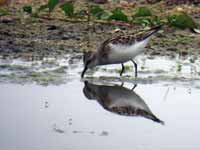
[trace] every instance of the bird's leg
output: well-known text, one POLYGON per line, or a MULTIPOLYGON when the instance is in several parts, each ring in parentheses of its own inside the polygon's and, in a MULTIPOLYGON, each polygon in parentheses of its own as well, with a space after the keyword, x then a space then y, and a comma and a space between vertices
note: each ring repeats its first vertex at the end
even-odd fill
POLYGON ((137 84, 134 84, 133 88, 131 90, 133 91, 137 86, 137 84))
POLYGON ((86 71, 88 69, 87 66, 86 66, 83 71, 81 75, 81 78, 83 78, 86 71))
POLYGON ((92 61, 87 61, 85 65, 83 72, 82 70, 81 78, 83 78, 86 71, 87 71, 88 67, 88 64, 92 61))
POLYGON ((135 61, 134 60, 130 60, 133 62, 135 69, 135 79, 137 76, 137 65, 135 61))
POLYGON ((125 68, 123 63, 120 65, 122 65, 122 69, 120 73, 120 75, 121 77, 123 73, 125 68))
POLYGON ((120 86, 121 87, 125 86, 124 85, 124 82, 122 82, 120 86))

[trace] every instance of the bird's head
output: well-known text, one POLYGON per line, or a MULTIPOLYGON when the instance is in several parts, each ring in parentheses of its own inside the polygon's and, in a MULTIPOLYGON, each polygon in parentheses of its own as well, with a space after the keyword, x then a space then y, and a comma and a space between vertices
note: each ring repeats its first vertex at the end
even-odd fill
POLYGON ((84 69, 82 73, 81 77, 84 77, 84 75, 88 68, 90 68, 95 67, 97 63, 96 54, 95 52, 85 52, 83 58, 84 65, 84 69))

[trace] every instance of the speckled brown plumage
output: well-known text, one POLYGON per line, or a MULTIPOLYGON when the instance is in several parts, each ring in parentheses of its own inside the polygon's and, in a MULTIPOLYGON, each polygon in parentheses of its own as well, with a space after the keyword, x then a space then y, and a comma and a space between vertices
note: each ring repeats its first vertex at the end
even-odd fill
POLYGON ((128 34, 130 35, 122 35, 112 38, 111 38, 107 40, 102 43, 101 49, 105 49, 108 44, 116 44, 127 45, 131 45, 135 43, 136 42, 142 41, 143 40, 149 36, 154 31, 152 28, 151 30, 143 32, 128 34))

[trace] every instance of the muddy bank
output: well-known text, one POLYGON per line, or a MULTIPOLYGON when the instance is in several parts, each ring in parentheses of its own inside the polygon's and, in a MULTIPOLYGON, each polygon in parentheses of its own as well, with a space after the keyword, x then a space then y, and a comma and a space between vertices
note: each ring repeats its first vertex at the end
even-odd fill
MULTIPOLYGON (((80 53, 84 51, 96 50, 100 43, 106 39, 121 34, 127 34, 147 29, 139 25, 127 26, 122 23, 118 22, 112 24, 108 23, 98 23, 92 20, 88 23, 84 19, 81 21, 76 18, 70 19, 74 20, 69 22, 70 18, 65 16, 57 7, 51 15, 51 19, 44 18, 45 14, 40 14, 39 18, 32 17, 21 11, 24 4, 19 5, 15 4, 8 9, 9 15, 4 16, 0 16, 0 55, 3 56, 17 57, 24 56, 30 57, 35 56, 41 57, 48 56, 56 56, 71 53, 80 53), (120 29, 120 32, 113 32, 117 30, 120 29)), ((146 55, 165 56, 175 57, 177 53, 182 56, 195 55, 200 55, 200 35, 192 33, 190 30, 182 30, 173 28, 168 26, 164 26, 164 30, 159 33, 152 39, 147 47, 146 55)), ((137 3, 132 7, 128 7, 124 8, 124 12, 130 16, 137 7, 142 6, 148 6, 156 16, 163 18, 172 11, 177 9, 179 7, 185 11, 194 18, 197 23, 200 23, 199 9, 198 5, 192 5, 168 6, 162 1, 153 5, 146 3, 137 3)), ((115 2, 117 1, 110 1, 110 2, 100 6, 106 10, 111 10, 121 5, 115 2)), ((84 1, 77 1, 75 4, 76 11, 84 10, 88 4, 84 1)), ((33 5, 33 12, 41 5, 41 1, 34 1, 28 4, 33 5)), ((89 3, 89 5, 93 5, 95 3, 89 3)))
MULTIPOLYGON (((131 32, 135 32, 142 29, 137 26, 135 28, 131 27, 97 23, 89 25, 89 27, 87 23, 81 22, 73 23, 56 20, 47 20, 41 19, 29 18, 23 21, 18 20, 13 23, 0 23, 0 55, 12 55, 16 56, 25 55, 41 56, 45 55, 60 55, 68 53, 77 52, 81 52, 91 50, 95 50, 99 45, 101 41, 119 34, 126 34, 131 32), (116 28, 122 29, 121 33, 113 33, 116 28)), ((191 32, 187 30, 177 30, 170 28, 164 28, 164 30, 162 31, 153 38, 147 47, 146 54, 151 55, 165 55, 173 57, 178 53, 184 55, 195 55, 200 54, 200 36, 191 32)))

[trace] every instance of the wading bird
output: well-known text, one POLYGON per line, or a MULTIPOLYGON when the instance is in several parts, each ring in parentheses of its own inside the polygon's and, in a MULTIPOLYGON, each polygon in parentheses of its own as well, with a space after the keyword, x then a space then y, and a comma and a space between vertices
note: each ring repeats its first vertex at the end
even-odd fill
POLYGON ((151 37, 151 36, 158 32, 161 27, 162 26, 156 26, 158 27, 151 28, 151 29, 141 33, 136 33, 123 36, 119 36, 105 40, 95 52, 85 52, 84 55, 83 59, 84 63, 84 69, 82 72, 81 76, 83 79, 85 72, 86 72, 88 68, 92 68, 96 66, 112 64, 120 64, 122 65, 122 69, 120 75, 120 77, 123 73, 125 68, 124 67, 124 63, 128 61, 132 61, 134 65, 135 69, 135 77, 137 77, 137 65, 135 61, 133 59, 138 55, 145 51, 145 47, 151 37))

